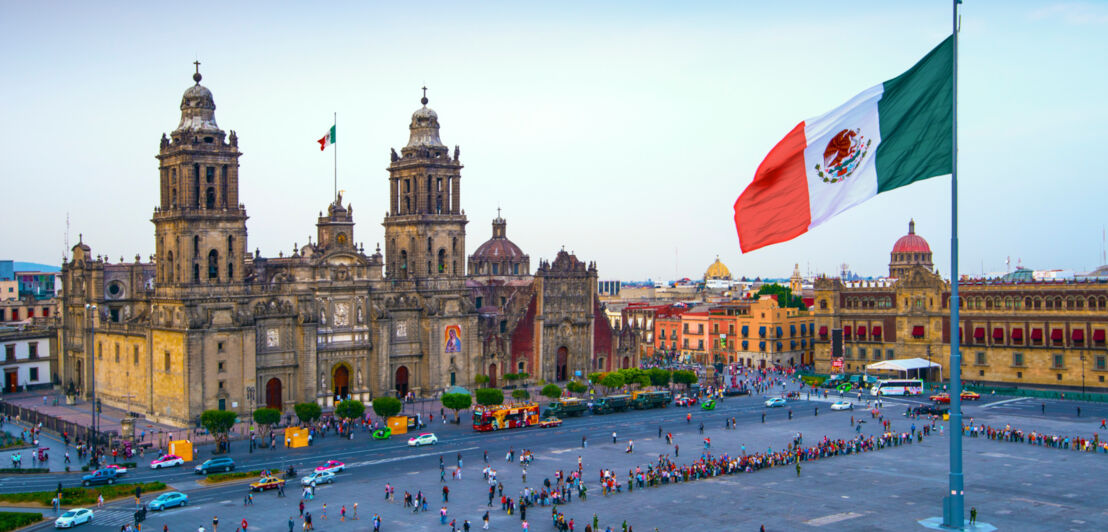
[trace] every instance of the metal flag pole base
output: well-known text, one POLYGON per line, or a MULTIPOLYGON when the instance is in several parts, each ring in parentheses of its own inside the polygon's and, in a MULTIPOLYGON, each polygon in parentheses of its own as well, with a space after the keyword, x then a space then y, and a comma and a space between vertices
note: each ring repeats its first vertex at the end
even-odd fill
MULTIPOLYGON (((944 518, 940 517, 933 517, 917 521, 923 527, 934 530, 959 530, 977 532, 992 532, 999 529, 997 527, 988 523, 978 522, 970 524, 966 523, 962 528, 951 528, 943 525, 944 518)), ((946 498, 943 503, 946 504, 946 498)))

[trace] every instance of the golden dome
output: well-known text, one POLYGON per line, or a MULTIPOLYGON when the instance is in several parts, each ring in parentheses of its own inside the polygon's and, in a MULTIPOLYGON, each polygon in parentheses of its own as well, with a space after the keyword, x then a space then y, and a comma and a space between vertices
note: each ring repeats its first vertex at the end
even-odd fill
POLYGON ((715 262, 709 266, 705 274, 705 280, 722 279, 731 280, 731 275, 727 267, 720 261, 717 255, 715 262))

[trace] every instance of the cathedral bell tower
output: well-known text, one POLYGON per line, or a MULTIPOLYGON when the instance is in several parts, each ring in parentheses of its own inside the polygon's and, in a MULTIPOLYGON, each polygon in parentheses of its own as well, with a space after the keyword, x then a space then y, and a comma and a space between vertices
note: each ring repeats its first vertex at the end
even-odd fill
POLYGON ((429 102, 424 87, 423 106, 413 113, 410 128, 410 139, 399 155, 393 149, 388 169, 390 176, 390 207, 383 223, 385 229, 387 277, 394 280, 423 279, 461 280, 465 274, 465 227, 467 220, 460 207, 460 172, 459 147, 455 147, 452 157, 439 138, 439 124, 437 114, 425 105, 429 102))
POLYGON ((152 221, 155 225, 157 266, 156 275, 157 290, 164 294, 166 290, 202 286, 241 283, 245 275, 246 225, 247 217, 244 206, 239 203, 238 184, 238 160, 240 156, 236 134, 232 130, 228 138, 216 123, 214 100, 211 91, 202 85, 197 63, 197 71, 192 78, 196 83, 185 91, 180 105, 181 117, 179 125, 168 137, 163 134, 158 155, 160 175, 160 204, 155 210, 152 221))

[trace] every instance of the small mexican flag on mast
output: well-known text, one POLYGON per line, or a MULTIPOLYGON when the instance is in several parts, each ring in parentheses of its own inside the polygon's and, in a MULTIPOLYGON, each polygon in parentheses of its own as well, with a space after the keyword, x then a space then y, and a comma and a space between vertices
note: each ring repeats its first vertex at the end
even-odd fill
POLYGON ((333 125, 324 136, 317 141, 320 145, 320 150, 324 151, 327 146, 334 145, 336 142, 336 127, 337 126, 333 125))

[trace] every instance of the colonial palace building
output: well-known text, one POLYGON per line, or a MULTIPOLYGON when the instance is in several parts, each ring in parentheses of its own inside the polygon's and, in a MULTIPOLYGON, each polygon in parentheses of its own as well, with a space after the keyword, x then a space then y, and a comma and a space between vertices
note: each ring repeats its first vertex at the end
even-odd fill
POLYGON ((909 233, 897 241, 891 253, 889 280, 847 282, 836 278, 820 278, 815 281, 813 314, 817 333, 815 339, 815 371, 831 374, 833 367, 832 340, 838 330, 842 336, 841 369, 859 374, 868 363, 887 359, 919 357, 943 364, 943 375, 950 375, 950 341, 960 341, 963 379, 984 384, 1047 388, 1108 390, 1108 347, 1105 340, 1108 327, 1108 279, 1036 281, 1025 270, 997 279, 970 279, 960 282, 960 333, 952 333, 949 308, 950 284, 933 271, 930 248, 909 223, 909 233))
POLYGON ((274 258, 250 250, 247 241, 247 212, 239 191, 239 140, 235 131, 225 132, 216 123, 214 98, 196 73, 180 104, 181 120, 175 131, 161 137, 158 155, 159 202, 153 213, 155 255, 148 261, 110 263, 81 239, 64 263, 59 332, 60 382, 68 394, 89 396, 94 382, 98 399, 166 423, 191 426, 205 409, 227 409, 246 414, 263 405, 289 412, 297 402, 314 402, 327 407, 344 398, 367 400, 383 395, 429 395, 452 385, 473 385, 476 375, 487 375, 493 384, 506 373, 528 372, 534 379, 563 380, 592 370, 637 365, 635 335, 612 329, 597 298, 597 266, 562 250, 531 274, 529 257, 506 238, 506 223, 498 214, 491 239, 467 258, 459 148, 450 151, 440 140, 438 114, 424 104, 412 114, 407 145, 392 153, 387 176, 380 184, 390 203, 384 221, 385 245, 368 252, 355 239, 354 209, 338 195, 317 218, 315 241, 274 258))

